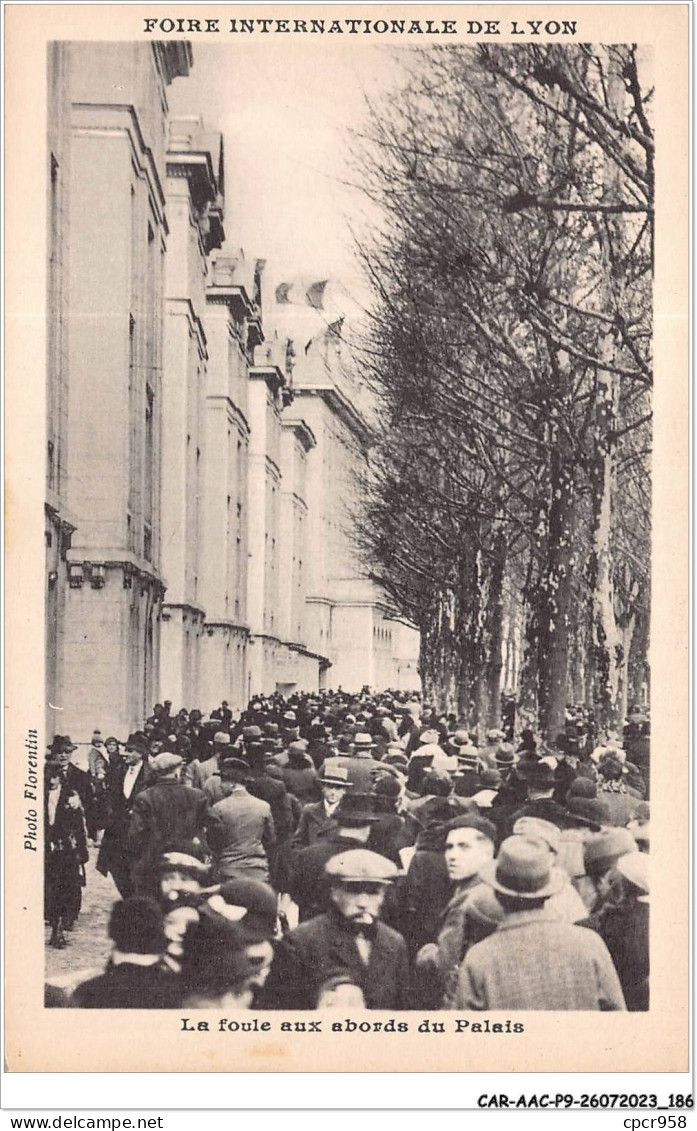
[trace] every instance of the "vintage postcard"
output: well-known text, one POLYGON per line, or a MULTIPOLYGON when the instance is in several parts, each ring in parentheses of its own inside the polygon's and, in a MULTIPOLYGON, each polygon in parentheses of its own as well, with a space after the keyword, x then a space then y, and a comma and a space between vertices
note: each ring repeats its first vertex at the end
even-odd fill
POLYGON ((6 5, 6 699, 5 703, 6 1047, 10 1072, 686 1072, 688 1061, 688 5, 193 4, 6 5))

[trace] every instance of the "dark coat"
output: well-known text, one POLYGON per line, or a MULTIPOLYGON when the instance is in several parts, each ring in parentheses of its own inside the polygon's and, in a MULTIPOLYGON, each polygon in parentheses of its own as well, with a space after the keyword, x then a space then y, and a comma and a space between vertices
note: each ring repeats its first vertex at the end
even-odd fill
POLYGON ((58 793, 54 824, 49 826, 49 792, 47 784, 44 795, 45 835, 45 858, 44 909, 45 917, 54 927, 61 918, 65 926, 74 922, 80 911, 85 880, 84 866, 88 859, 87 836, 84 809, 69 806, 69 798, 76 790, 69 782, 72 775, 66 775, 58 793))
POLYGON ((405 847, 407 838, 405 834, 405 819, 395 812, 383 815, 372 824, 369 840, 366 847, 370 850, 384 856, 389 859, 401 869, 402 865, 400 854, 400 849, 405 847))
POLYGON ((120 759, 110 774, 108 784, 106 825, 96 864, 97 870, 105 876, 111 873, 122 895, 128 893, 128 877, 130 873, 131 857, 128 846, 128 833, 131 813, 137 797, 150 784, 149 779, 148 759, 144 760, 129 798, 125 797, 123 791, 125 777, 129 768, 125 760, 120 759))
POLYGON ((65 795, 74 790, 79 795, 88 829, 91 826, 93 803, 89 774, 72 763, 68 763, 62 772, 62 791, 65 795))
POLYGON ((155 880, 154 869, 159 858, 168 848, 190 843, 196 836, 203 841, 203 829, 207 811, 207 796, 200 790, 184 785, 173 779, 165 779, 146 788, 137 797, 133 806, 128 833, 128 847, 133 861, 132 874, 135 890, 142 894, 152 894, 155 880))
POLYGON ((319 840, 313 845, 293 853, 292 857, 288 890, 294 902, 298 905, 301 922, 328 909, 328 890, 324 870, 324 866, 331 857, 345 851, 362 847, 354 838, 340 837, 338 830, 319 840))
POLYGON ((649 903, 636 901, 629 911, 625 909, 610 910, 596 927, 610 953, 620 981, 628 1011, 646 1011, 649 1007, 649 903))
POLYGON ((273 778, 263 772, 252 772, 245 782, 246 789, 250 795, 268 803, 271 809, 277 842, 285 843, 291 835, 293 827, 292 812, 287 791, 283 782, 273 778))
POLYGON ((453 886, 447 871, 443 850, 442 835, 426 832, 420 837, 406 875, 398 887, 401 929, 412 955, 416 954, 422 946, 437 939, 442 913, 451 897, 453 886))
POLYGON ((479 773, 476 769, 466 768, 461 768, 453 776, 453 787, 455 795, 459 797, 466 798, 471 797, 481 789, 481 778, 479 773))
POLYGON ((293 849, 301 849, 314 845, 321 836, 329 833, 338 826, 335 816, 328 816, 323 801, 309 804, 303 807, 299 823, 293 838, 293 849))
POLYGON ((103 974, 80 984, 71 996, 70 1005, 75 1008, 116 1009, 163 1009, 176 1008, 179 1004, 181 992, 173 975, 157 966, 144 967, 127 963, 108 965, 103 974))
POLYGON ((304 923, 279 943, 263 999, 263 1007, 271 1009, 316 1009, 319 992, 329 976, 341 972, 348 972, 353 982, 362 989, 367 1009, 397 1010, 409 1008, 409 971, 406 945, 402 936, 382 923, 378 923, 368 965, 363 962, 357 949, 355 936, 338 913, 333 910, 304 923))
POLYGON ((275 767, 273 773, 275 780, 282 781, 288 793, 295 795, 303 805, 317 800, 321 794, 318 774, 310 758, 304 757, 303 759, 291 760, 284 766, 275 767))

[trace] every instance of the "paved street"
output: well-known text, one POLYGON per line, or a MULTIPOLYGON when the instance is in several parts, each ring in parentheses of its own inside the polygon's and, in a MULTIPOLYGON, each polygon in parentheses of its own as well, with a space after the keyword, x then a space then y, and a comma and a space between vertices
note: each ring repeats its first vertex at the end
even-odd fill
MULTIPOLYGON (((111 878, 104 878, 95 868, 98 849, 90 845, 90 859, 86 866, 87 884, 83 892, 83 902, 82 909, 74 930, 65 934, 69 944, 62 951, 46 945, 46 977, 50 978, 73 973, 80 969, 103 965, 110 951, 110 943, 107 930, 110 910, 118 895, 111 878)), ((50 936, 50 927, 45 927, 46 944, 50 936)))

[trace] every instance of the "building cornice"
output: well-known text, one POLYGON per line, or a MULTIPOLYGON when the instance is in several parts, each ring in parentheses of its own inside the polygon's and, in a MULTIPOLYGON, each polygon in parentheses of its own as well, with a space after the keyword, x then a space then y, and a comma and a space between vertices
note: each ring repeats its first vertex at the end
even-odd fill
POLYGON ((316 446, 316 438, 313 431, 304 419, 282 416, 281 423, 283 428, 294 432, 302 444, 306 452, 309 452, 312 448, 316 446))
POLYGON ((175 77, 187 77, 193 63, 192 45, 187 41, 179 40, 162 41, 157 40, 152 43, 153 53, 166 85, 170 84, 175 77))
POLYGON ((194 617, 200 617, 202 621, 205 619, 205 610, 201 607, 192 603, 186 602, 163 601, 162 608, 162 619, 166 620, 170 618, 166 615, 168 610, 180 610, 183 612, 191 613, 194 617))
POLYGON ((285 386, 286 382, 285 376, 277 366, 270 365, 266 366, 253 366, 249 368, 249 378, 252 380, 264 380, 274 395, 275 395, 285 386))
POLYGON ((213 635, 207 630, 224 629, 239 633, 246 637, 250 636, 250 630, 248 625, 227 619, 218 618, 214 620, 206 620, 204 623, 204 631, 209 635, 213 635))
POLYGON ((151 563, 124 549, 77 547, 68 550, 66 556, 70 587, 81 587, 84 581, 88 581, 94 589, 103 588, 106 569, 122 569, 124 588, 131 588, 134 581, 154 587, 160 598, 164 596, 167 586, 166 581, 151 563))
POLYGON ((372 430, 358 411, 345 396, 334 385, 295 385, 293 390, 296 398, 303 396, 320 396, 328 406, 354 434, 364 446, 370 443, 373 438, 372 430))
POLYGON ((243 286, 237 285, 223 285, 212 282, 206 289, 206 302, 215 305, 224 305, 230 310, 236 320, 240 322, 251 317, 254 312, 254 305, 243 286))

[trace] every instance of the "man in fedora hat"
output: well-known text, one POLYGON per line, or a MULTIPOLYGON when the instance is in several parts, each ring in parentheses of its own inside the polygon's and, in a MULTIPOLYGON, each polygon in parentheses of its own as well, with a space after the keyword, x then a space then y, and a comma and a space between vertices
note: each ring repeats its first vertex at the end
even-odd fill
POLYGON ((229 757, 222 762, 220 773, 224 796, 211 807, 206 820, 209 841, 214 857, 216 875, 218 879, 245 878, 269 883, 269 859, 275 846, 275 831, 270 805, 247 791, 246 782, 250 772, 248 763, 238 757, 229 757))
POLYGON ((319 776, 308 753, 308 743, 306 739, 296 739, 290 743, 287 749, 287 760, 283 766, 279 763, 269 766, 269 775, 283 782, 288 793, 297 798, 301 805, 318 800, 320 795, 319 776))
MULTIPOLYGON (((270 882, 278 891, 285 891, 287 886, 288 861, 290 854, 290 845, 294 824, 291 796, 287 791, 285 783, 267 772, 267 764, 263 740, 258 740, 249 737, 243 738, 244 746, 244 759, 250 767, 245 782, 245 787, 250 795, 268 803, 270 807, 275 831, 275 846, 269 849, 270 882)), ((244 728, 250 730, 259 728, 244 728)))
POLYGON ((497 858, 481 869, 480 878, 492 887, 505 914, 496 931, 469 950, 460 971, 455 1008, 467 1010, 603 1011, 622 1010, 626 1008, 618 977, 606 946, 594 931, 562 921, 546 908, 546 903, 562 886, 565 877, 554 865, 548 847, 539 840, 518 834, 503 841, 497 858))
POLYGON ((61 782, 63 787, 77 792, 81 801, 89 834, 92 812, 92 798, 88 773, 80 768, 73 760, 73 755, 78 749, 68 735, 56 735, 49 749, 51 759, 57 763, 60 769, 61 782))
POLYGON ((222 759, 231 753, 231 741, 230 734, 223 730, 215 732, 213 739, 213 751, 211 756, 202 762, 198 758, 189 763, 184 772, 186 782, 195 788, 202 790, 205 784, 211 776, 218 773, 222 759))
POLYGON ((329 766, 319 779, 322 792, 322 800, 304 805, 299 824, 293 838, 293 848, 300 849, 311 846, 323 835, 337 826, 336 812, 346 792, 351 786, 347 769, 342 766, 329 766))
POLYGON ((552 823, 561 829, 573 827, 579 823, 565 808, 557 803, 553 797, 556 782, 555 769, 545 760, 533 757, 521 759, 517 767, 517 772, 525 783, 527 796, 525 802, 511 814, 508 824, 504 831, 509 834, 516 821, 522 817, 536 817, 552 823))
POLYGON ((162 753, 152 760, 150 784, 138 794, 133 805, 128 832, 128 846, 133 863, 131 875, 136 894, 156 895, 158 888, 157 864, 163 852, 177 847, 183 843, 204 841, 204 824, 207 811, 207 801, 204 792, 182 783, 181 776, 184 763, 181 755, 162 753))
POLYGON ((362 731, 358 731, 353 738, 350 752, 331 757, 326 760, 322 768, 323 774, 340 767, 345 768, 348 773, 348 780, 356 791, 362 793, 370 792, 376 774, 380 772, 381 764, 374 758, 375 744, 371 735, 362 731))
POLYGON ((96 864, 97 869, 104 877, 110 873, 122 900, 131 895, 133 891, 131 876, 132 859, 128 845, 128 832, 131 813, 137 796, 149 785, 149 750, 146 736, 141 732, 133 732, 125 743, 123 755, 111 770, 108 783, 106 825, 96 864))
POLYGON ((278 944, 264 1000, 267 1009, 316 1009, 322 988, 330 975, 342 970, 350 976, 350 982, 362 991, 366 1009, 389 1010, 409 1008, 409 975, 407 949, 402 936, 379 920, 386 891, 398 874, 396 866, 382 856, 362 848, 354 848, 332 856, 326 863, 324 871, 329 894, 329 906, 326 912, 301 925, 278 944))
POLYGON ((290 896, 298 906, 300 923, 326 910, 328 896, 323 868, 331 857, 349 849, 367 847, 373 826, 379 821, 382 815, 375 797, 371 794, 358 792, 354 789, 347 789, 335 813, 335 827, 330 829, 312 845, 294 852, 291 863, 289 889, 290 896))

